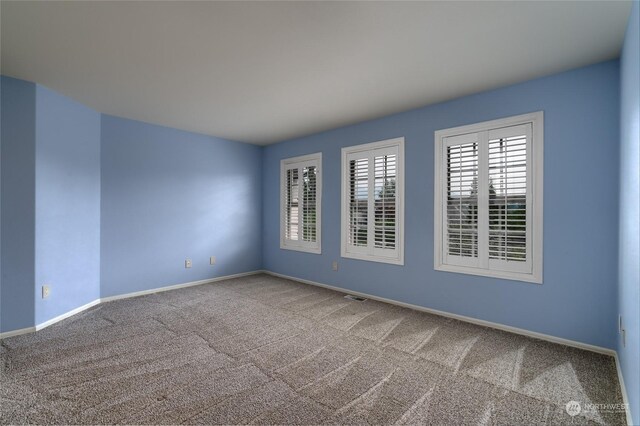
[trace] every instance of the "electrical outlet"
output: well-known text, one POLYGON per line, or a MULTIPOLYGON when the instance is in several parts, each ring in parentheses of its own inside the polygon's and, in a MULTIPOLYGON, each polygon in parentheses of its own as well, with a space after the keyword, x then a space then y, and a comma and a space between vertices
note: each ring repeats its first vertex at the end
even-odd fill
POLYGON ((185 262, 185 268, 191 268, 192 266, 192 260, 190 259, 186 259, 185 262))
POLYGON ((45 299, 49 297, 50 295, 50 286, 48 285, 43 285, 42 288, 42 298, 45 299))
POLYGON ((215 256, 211 256, 210 259, 210 265, 215 265, 216 261, 216 260, 215 256))
POLYGON ((333 261, 332 264, 332 270, 334 271, 338 271, 338 263, 337 261, 333 261))

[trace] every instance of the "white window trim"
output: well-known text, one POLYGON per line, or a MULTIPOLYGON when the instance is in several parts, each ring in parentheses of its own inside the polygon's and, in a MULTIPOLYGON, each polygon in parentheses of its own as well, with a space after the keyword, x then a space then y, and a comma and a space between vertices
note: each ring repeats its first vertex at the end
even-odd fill
POLYGON ((405 186, 404 177, 405 173, 404 154, 404 137, 400 137, 381 141, 342 148, 341 181, 341 257, 369 261, 400 265, 404 265, 404 202, 405 186), (397 229, 396 241, 397 245, 397 255, 393 257, 382 256, 378 254, 358 253, 349 250, 348 240, 349 202, 349 190, 348 157, 350 154, 378 149, 388 148, 389 147, 397 147, 398 151, 397 168, 396 187, 397 209, 396 213, 397 229))
POLYGON ((542 284, 543 278, 543 153, 544 140, 543 111, 537 112, 436 131, 435 136, 435 155, 434 159, 435 167, 434 192, 434 270, 491 277, 542 284), (531 154, 530 181, 532 185, 532 200, 531 247, 532 273, 499 271, 474 267, 451 265, 443 262, 444 254, 443 202, 444 192, 443 160, 444 156, 444 139, 448 137, 491 130, 498 128, 528 123, 532 124, 531 154))
POLYGON ((304 252, 316 254, 321 254, 321 227, 322 219, 321 215, 322 207, 322 153, 316 153, 305 155, 281 160, 280 167, 280 248, 284 249, 304 252), (289 240, 285 239, 286 233, 286 170, 292 166, 297 165, 302 168, 310 163, 317 163, 316 201, 317 205, 316 216, 316 243, 289 240))

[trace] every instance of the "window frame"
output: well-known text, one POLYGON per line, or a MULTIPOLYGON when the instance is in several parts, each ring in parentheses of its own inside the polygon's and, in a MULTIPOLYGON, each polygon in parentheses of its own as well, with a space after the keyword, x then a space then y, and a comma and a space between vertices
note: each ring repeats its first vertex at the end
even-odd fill
MULTIPOLYGON (((459 273, 543 284, 543 199, 544 115, 542 111, 530 113, 435 131, 434 136, 435 148, 434 165, 434 270, 459 273), (445 138, 499 130, 503 128, 531 124, 531 140, 527 142, 527 190, 531 195, 531 203, 530 214, 527 213, 527 225, 531 224, 527 236, 531 244, 527 259, 531 266, 531 271, 523 272, 491 269, 488 259, 484 264, 480 261, 480 266, 458 265, 447 263, 445 251, 447 247, 444 222, 445 218, 444 209, 446 205, 447 159, 445 138)), ((478 140, 479 151, 488 150, 488 138, 478 140)), ((487 164, 483 165, 479 159, 479 181, 482 173, 488 171, 488 155, 487 164)), ((478 228, 478 233, 490 231, 478 228)))
MULTIPOLYGON (((321 254, 322 243, 321 239, 322 207, 322 152, 315 153, 291 158, 282 159, 280 163, 280 248, 282 249, 298 251, 315 254, 321 254), (306 166, 316 166, 316 242, 286 239, 286 223, 287 183, 286 176, 287 170, 297 168, 301 171, 306 166)), ((302 235, 302 214, 300 213, 299 234, 302 235)), ((302 213, 302 198, 299 194, 299 209, 302 213)), ((302 173, 299 171, 299 179, 302 180, 302 173)))
MULTIPOLYGON (((341 181, 341 257, 376 262, 398 265, 404 265, 404 200, 405 186, 404 177, 405 173, 404 152, 404 136, 380 141, 346 147, 342 148, 341 181), (396 243, 395 256, 383 256, 383 250, 368 246, 366 250, 349 250, 354 247, 348 244, 349 230, 349 191, 350 185, 349 158, 352 154, 365 153, 370 156, 376 150, 384 151, 390 149, 397 149, 396 176, 396 186, 395 190, 396 204, 396 232, 395 237, 396 243)), ((369 227, 367 233, 369 237, 369 227)))

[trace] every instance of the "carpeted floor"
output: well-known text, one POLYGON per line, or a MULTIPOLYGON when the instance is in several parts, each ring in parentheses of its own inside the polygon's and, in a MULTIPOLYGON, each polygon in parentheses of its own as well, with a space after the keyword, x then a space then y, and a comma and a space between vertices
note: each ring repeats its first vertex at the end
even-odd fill
POLYGON ((0 352, 2 363, 0 394, 1 423, 112 424, 452 424, 625 424, 624 412, 595 404, 622 404, 622 400, 613 358, 373 301, 349 301, 339 293, 262 274, 243 278, 102 304, 39 332, 3 340, 0 352), (571 418, 564 408, 571 399, 581 403, 582 413, 571 418))

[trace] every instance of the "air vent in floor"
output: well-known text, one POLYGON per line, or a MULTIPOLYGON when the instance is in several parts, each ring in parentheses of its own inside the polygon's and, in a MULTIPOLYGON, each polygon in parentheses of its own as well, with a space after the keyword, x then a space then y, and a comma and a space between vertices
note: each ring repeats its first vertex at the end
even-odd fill
POLYGON ((364 301, 368 299, 366 299, 358 296, 352 295, 345 295, 344 298, 356 301, 364 301))

